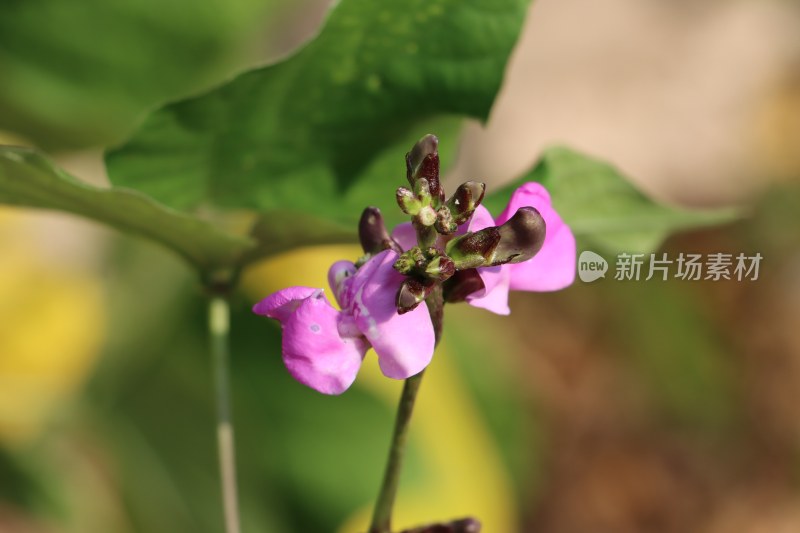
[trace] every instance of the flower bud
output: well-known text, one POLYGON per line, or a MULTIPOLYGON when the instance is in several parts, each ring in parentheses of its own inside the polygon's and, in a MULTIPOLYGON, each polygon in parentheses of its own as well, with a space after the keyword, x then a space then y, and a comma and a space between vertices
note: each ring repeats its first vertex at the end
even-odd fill
POLYGON ((396 200, 401 210, 406 214, 413 216, 417 214, 422 207, 422 203, 417 198, 414 192, 404 187, 399 187, 396 192, 396 200))
POLYGON ((391 249, 399 253, 403 252, 398 243, 393 240, 386 229, 380 210, 375 207, 367 207, 363 212, 359 224, 359 239, 362 247, 367 254, 375 254, 387 249, 391 249))
POLYGON ((500 241, 492 256, 491 265, 498 265, 508 263, 520 263, 533 257, 541 248, 544 242, 546 231, 545 222, 539 211, 532 207, 522 207, 506 222, 498 228, 501 236, 500 241))
POLYGON ((445 235, 449 235, 453 233, 457 230, 458 226, 454 220, 450 209, 446 206, 441 206, 436 213, 435 227, 438 233, 445 235))
POLYGON ((473 233, 469 233, 451 240, 446 247, 446 252, 453 260, 458 270, 523 262, 533 257, 542 246, 545 236, 545 221, 534 207, 522 207, 505 223, 498 227, 489 227, 473 233))
POLYGON ((454 262, 450 258, 445 255, 440 255, 430 261, 425 268, 425 274, 427 278, 441 282, 449 278, 455 274, 456 270, 454 262))
POLYGON ((454 262, 457 269, 462 270, 490 265, 494 252, 500 241, 501 235, 499 228, 495 227, 489 227, 479 231, 467 233, 454 239, 447 243, 446 248, 446 253, 454 262))
POLYGON ((402 274, 408 275, 413 272, 420 272, 424 271, 427 265, 427 258, 423 252, 419 247, 413 247, 407 251, 400 254, 400 255, 393 265, 393 268, 402 274))
POLYGON ((485 184, 473 181, 469 181, 460 185, 453 195, 447 202, 447 206, 452 214, 454 221, 458 226, 468 221, 474 211, 481 202, 484 196, 485 190, 485 184))
POLYGON ((439 168, 440 164, 438 152, 438 138, 429 134, 420 139, 406 156, 407 178, 410 183, 413 187, 418 180, 423 178, 428 180, 432 198, 437 205, 443 201, 444 193, 440 186, 439 177, 439 168))
POLYGON ((483 281, 476 269, 469 269, 458 271, 443 284, 444 300, 449 303, 456 303, 465 301, 468 296, 486 287, 483 281))
POLYGON ((406 154, 407 176, 412 186, 419 177, 419 171, 425 158, 431 155, 438 155, 438 139, 435 135, 429 134, 421 138, 412 148, 410 152, 406 154))
POLYGON ((402 283, 398 291, 396 299, 396 306, 399 314, 403 314, 413 310, 431 293, 435 285, 434 280, 419 280, 415 278, 407 278, 402 283))
POLYGON ((420 209, 415 218, 421 226, 432 226, 436 223, 437 219, 437 212, 430 206, 425 206, 420 209))

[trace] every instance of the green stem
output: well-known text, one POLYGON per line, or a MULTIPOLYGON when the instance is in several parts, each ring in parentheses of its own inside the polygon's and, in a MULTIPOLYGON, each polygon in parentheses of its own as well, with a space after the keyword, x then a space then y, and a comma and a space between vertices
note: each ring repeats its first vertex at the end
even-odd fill
MULTIPOLYGON (((370 527, 368 533, 391 533, 391 520, 393 507, 398 487, 407 438, 409 424, 418 392, 425 370, 405 380, 399 404, 386 467, 382 484, 374 510, 370 527)), ((435 334, 435 344, 438 346, 442 330, 443 306, 442 288, 438 286, 426 300, 432 320, 435 334)))
POLYGON ((229 354, 229 307, 226 298, 215 296, 210 299, 209 310, 209 327, 216 393, 218 452, 225 526, 225 533, 240 533, 240 522, 238 504, 236 476, 234 436, 231 416, 230 397, 229 354))
POLYGON ((408 428, 416 398, 424 371, 416 375, 406 379, 404 385, 398 408, 393 435, 390 448, 389 455, 384 477, 374 511, 369 533, 390 533, 392 509, 397 491, 407 437, 408 428))

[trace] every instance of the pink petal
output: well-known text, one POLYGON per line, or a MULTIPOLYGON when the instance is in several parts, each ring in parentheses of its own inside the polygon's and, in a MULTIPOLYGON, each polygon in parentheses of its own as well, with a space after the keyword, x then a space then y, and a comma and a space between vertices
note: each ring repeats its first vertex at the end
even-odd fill
POLYGON ((508 304, 508 297, 510 281, 510 274, 509 265, 501 265, 499 266, 478 268, 477 271, 484 284, 484 288, 469 295, 466 300, 470 305, 488 310, 499 315, 510 315, 510 310, 508 304))
POLYGON ((459 233, 464 233, 468 231, 473 232, 481 230, 496 225, 492 216, 488 210, 483 205, 479 205, 475 210, 472 216, 466 225, 462 225, 459 229, 459 233))
POLYGON ((395 305, 396 294, 404 277, 393 269, 392 265, 399 255, 390 250, 386 250, 375 256, 357 272, 353 279, 352 286, 355 292, 353 296, 353 313, 358 327, 372 345, 379 359, 379 364, 385 376, 396 379, 405 379, 420 372, 429 364, 433 354, 435 344, 433 326, 427 307, 423 304, 411 311, 402 315, 398 314, 395 305))
POLYGON ((417 245, 417 239, 416 232, 410 222, 406 222, 396 225, 392 232, 391 236, 400 246, 405 251, 417 245))
POLYGON ((322 290, 316 288, 299 286, 295 286, 280 290, 270 295, 254 305, 252 309, 254 313, 276 319, 282 322, 288 319, 301 303, 317 291, 322 290))
POLYGON ((552 291, 562 289, 573 283, 575 277, 577 256, 575 239, 571 231, 552 206, 549 193, 542 185, 532 182, 524 184, 514 192, 507 207, 497 219, 498 226, 508 220, 520 207, 529 206, 536 208, 545 220, 546 228, 546 237, 541 250, 530 260, 520 263, 509 265, 510 275, 510 289, 515 290, 538 291, 552 291))
POLYGON ((324 394, 341 394, 353 383, 368 347, 366 341, 361 337, 343 337, 340 333, 340 323, 345 318, 341 312, 333 308, 320 290, 303 301, 283 324, 282 350, 284 363, 292 376, 300 382, 324 394))

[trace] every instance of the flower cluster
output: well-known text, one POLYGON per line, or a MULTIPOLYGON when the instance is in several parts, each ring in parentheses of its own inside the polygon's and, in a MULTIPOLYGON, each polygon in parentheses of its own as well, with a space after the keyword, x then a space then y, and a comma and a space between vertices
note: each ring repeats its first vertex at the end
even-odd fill
POLYGON ((495 218, 481 204, 486 186, 476 182, 463 183, 448 200, 439 181, 438 139, 430 134, 418 142, 405 158, 410 188, 401 187, 396 194, 399 207, 413 219, 388 232, 378 208, 366 208, 359 223, 359 236, 365 255, 355 263, 341 260, 330 267, 328 280, 340 310, 332 307, 321 288, 291 287, 272 294, 253 307, 255 313, 279 320, 283 328, 282 353, 287 370, 300 382, 325 394, 340 394, 352 384, 368 348, 374 348, 382 371, 389 378, 404 379, 421 372, 430 362, 436 342, 434 322, 427 306, 419 304, 437 295, 437 302, 465 302, 499 314, 509 314, 508 290, 553 291, 571 285, 575 275, 576 251, 574 235, 553 208, 547 191, 539 183, 525 183, 513 193, 505 210, 495 218))

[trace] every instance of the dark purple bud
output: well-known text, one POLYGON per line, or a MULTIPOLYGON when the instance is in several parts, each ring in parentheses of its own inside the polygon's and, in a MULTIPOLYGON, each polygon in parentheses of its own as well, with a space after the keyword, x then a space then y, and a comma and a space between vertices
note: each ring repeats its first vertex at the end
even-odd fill
POLYGON ((446 245, 446 254, 452 258, 458 270, 487 266, 491 263, 495 250, 500 242, 501 236, 499 228, 495 227, 489 227, 479 231, 467 233, 452 240, 446 245))
POLYGON ((391 249, 402 254, 402 250, 398 243, 391 238, 385 226, 380 210, 375 207, 367 207, 363 212, 359 224, 359 237, 361 245, 365 252, 369 254, 375 254, 387 249, 391 249))
POLYGON ((413 186, 417 180, 424 178, 428 180, 432 197, 437 204, 443 199, 443 191, 441 188, 439 180, 439 171, 438 138, 429 134, 420 139, 406 156, 407 176, 409 183, 413 186))
POLYGON ((447 205, 452 214, 456 224, 460 225, 468 221, 474 211, 481 202, 485 193, 485 184, 473 181, 469 181, 460 185, 452 197, 448 200, 447 205))
POLYGON ((435 285, 434 280, 419 280, 415 278, 406 278, 401 285, 396 296, 396 306, 399 314, 404 314, 416 308, 432 291, 435 285))
POLYGON ((539 211, 532 207, 522 207, 505 223, 498 228, 500 232, 500 241, 494 252, 490 265, 496 265, 522 262, 532 258, 542 247, 546 233, 546 227, 545 222, 539 211))
POLYGON ((485 286, 476 269, 459 270, 449 279, 443 285, 444 300, 449 303, 456 303, 465 301, 468 296, 476 292, 485 288, 485 286))

